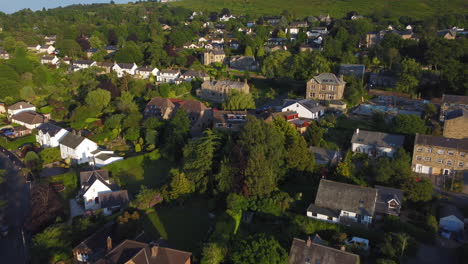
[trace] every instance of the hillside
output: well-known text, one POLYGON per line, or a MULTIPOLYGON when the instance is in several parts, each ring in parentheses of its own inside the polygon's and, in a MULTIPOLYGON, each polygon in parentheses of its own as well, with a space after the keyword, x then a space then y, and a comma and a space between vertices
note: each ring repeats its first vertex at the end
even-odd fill
POLYGON ((341 17, 350 11, 356 11, 364 15, 370 15, 377 11, 386 12, 393 17, 407 16, 417 18, 424 18, 436 14, 456 12, 458 13, 468 7, 467 2, 463 0, 364 0, 265 0, 184 0, 176 2, 172 2, 171 5, 181 6, 200 11, 218 11, 225 7, 230 9, 232 13, 236 14, 265 15, 279 14, 286 9, 292 14, 296 16, 303 16, 325 14, 329 14, 334 17, 341 17))

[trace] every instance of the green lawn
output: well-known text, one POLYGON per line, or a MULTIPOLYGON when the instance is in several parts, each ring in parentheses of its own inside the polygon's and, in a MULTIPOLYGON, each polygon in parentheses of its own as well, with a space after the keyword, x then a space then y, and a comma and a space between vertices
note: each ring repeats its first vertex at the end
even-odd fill
POLYGON ((53 176, 47 178, 47 180, 51 183, 61 183, 65 186, 65 190, 64 191, 60 193, 63 198, 67 200, 66 201, 68 204, 68 200, 76 196, 79 187, 78 184, 78 176, 76 172, 72 171, 67 173, 53 176))
POLYGON ((149 233, 152 237, 157 238, 161 237, 167 240, 171 246, 175 248, 192 252, 195 254, 199 254, 203 241, 207 238, 210 225, 214 223, 214 220, 208 218, 211 206, 211 201, 200 198, 192 198, 181 206, 177 205, 173 203, 168 205, 160 206, 156 206, 156 211, 144 216, 143 220, 145 231, 149 233))
POLYGON ((328 0, 324 1, 316 0, 293 0, 286 2, 283 0, 232 0, 228 1, 224 0, 183 0, 169 3, 172 5, 182 6, 195 11, 215 11, 219 12, 224 8, 228 8, 233 14, 240 15, 278 15, 284 10, 288 10, 293 16, 303 17, 311 15, 329 14, 333 17, 344 17, 349 11, 356 11, 361 14, 366 15, 372 14, 376 11, 389 12, 391 17, 396 18, 403 16, 407 16, 420 19, 432 16, 436 14, 462 13, 467 3, 463 0, 395 0, 391 1, 385 0, 328 0))
POLYGON ((124 160, 116 162, 104 167, 110 171, 112 176, 123 189, 127 189, 132 193, 136 193, 142 184, 148 187, 157 187, 162 185, 168 181, 168 174, 172 164, 160 156, 158 152, 151 154, 144 154, 137 156, 128 158, 124 160))
POLYGON ((23 145, 29 143, 35 143, 36 141, 35 135, 33 134, 30 135, 15 139, 11 141, 10 141, 4 137, 0 137, 0 144, 1 146, 6 148, 9 150, 15 150, 22 146, 23 145))

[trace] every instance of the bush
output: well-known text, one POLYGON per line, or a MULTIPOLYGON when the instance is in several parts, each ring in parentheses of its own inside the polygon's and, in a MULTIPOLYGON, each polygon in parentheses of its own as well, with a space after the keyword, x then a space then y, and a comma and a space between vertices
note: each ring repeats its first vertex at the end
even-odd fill
POLYGON ((61 157, 60 150, 57 146, 56 148, 49 148, 43 149, 39 154, 39 156, 45 165, 46 164, 52 163, 56 161, 60 161, 62 160, 61 157))

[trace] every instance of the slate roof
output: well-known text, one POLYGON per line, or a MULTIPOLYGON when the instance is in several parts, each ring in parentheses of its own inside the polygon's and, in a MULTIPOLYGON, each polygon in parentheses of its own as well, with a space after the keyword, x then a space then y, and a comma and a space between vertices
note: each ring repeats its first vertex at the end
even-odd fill
POLYGON ((375 189, 377 189, 378 194, 377 198, 375 211, 378 213, 394 215, 399 215, 400 213, 401 206, 403 201, 403 191, 398 189, 381 186, 375 186, 375 189), (395 201, 400 205, 396 208, 389 208, 387 203, 393 199, 397 200, 395 201))
POLYGON ((38 126, 38 130, 40 131, 44 134, 50 134, 48 135, 52 137, 54 136, 64 128, 62 128, 57 126, 49 122, 45 123, 44 123, 38 126))
POLYGON ((354 143, 366 145, 372 145, 381 147, 396 148, 401 147, 404 142, 404 136, 400 135, 384 133, 382 132, 368 131, 359 129, 354 133, 350 143, 354 143))
POLYGON ((331 73, 322 73, 318 75, 313 77, 313 78, 316 82, 320 84, 333 85, 344 85, 345 83, 344 81, 338 78, 335 74, 331 73))
POLYGON ((364 75, 365 69, 365 65, 361 64, 340 64, 339 73, 339 75, 353 75, 358 77, 362 77, 364 75))
POLYGON ((151 72, 155 69, 154 68, 148 67, 139 67, 135 70, 137 71, 146 72, 151 72))
POLYGON ((90 65, 94 63, 96 61, 90 60, 77 60, 73 62, 74 65, 79 64, 90 65))
POLYGON ((186 77, 185 78, 189 77, 204 78, 209 77, 209 76, 206 72, 200 71, 189 70, 182 74, 182 77, 186 77))
POLYGON ((224 111, 216 110, 218 111, 213 111, 213 123, 243 123, 247 121, 245 117, 245 119, 231 119, 230 120, 229 115, 237 115, 244 116, 246 117, 248 113, 247 111, 224 111))
POLYGON ((16 110, 30 108, 36 107, 35 106, 29 103, 24 101, 19 101, 21 102, 18 102, 14 104, 9 106, 8 109, 9 110, 16 110))
POLYGON ((452 95, 443 94, 442 98, 442 102, 444 103, 451 104, 468 104, 468 96, 452 95))
POLYGON ((104 182, 109 181, 109 172, 106 170, 94 170, 90 171, 84 171, 80 172, 80 183, 82 186, 85 185, 89 186, 93 184, 96 179, 99 179, 104 182))
POLYGON ((286 99, 284 102, 283 108, 284 108, 293 104, 298 103, 300 104, 313 113, 316 113, 325 109, 324 107, 319 105, 319 102, 311 99, 307 99, 295 100, 286 99))
POLYGON ((117 65, 122 69, 132 69, 134 66, 134 64, 130 63, 118 63, 117 65))
POLYGON ((455 149, 463 151, 468 151, 468 139, 460 139, 448 138, 440 136, 425 135, 417 134, 416 133, 415 141, 415 145, 435 146, 447 148, 455 149))
POLYGON ((114 63, 110 62, 97 62, 97 66, 106 68, 110 68, 114 66, 114 63))
POLYGON ((358 255, 347 252, 323 245, 312 242, 308 246, 306 241, 294 237, 290 251, 289 258, 289 264, 302 264, 306 263, 315 264, 359 264, 359 257, 358 255))
POLYGON ((217 81, 206 81, 204 82, 208 82, 210 87, 226 87, 232 89, 241 89, 244 87, 245 83, 243 82, 227 80, 221 80, 217 81))
POLYGON ((225 54, 224 50, 220 49, 213 49, 215 50, 211 50, 207 51, 210 52, 214 54, 215 55, 225 55, 225 54))
POLYGON ((468 110, 464 109, 459 109, 451 111, 446 114, 445 120, 456 119, 454 118, 462 117, 467 118, 468 116, 468 110))
POLYGON ((145 111, 146 112, 150 111, 152 115, 153 114, 158 115, 165 116, 166 112, 170 110, 175 108, 175 106, 169 99, 165 98, 157 97, 153 97, 147 104, 145 111))
POLYGON ((104 193, 99 193, 98 195, 100 203, 101 208, 109 208, 117 206, 122 206, 128 203, 129 202, 129 198, 127 190, 118 190, 120 191, 116 191, 104 193))
POLYGON ((178 69, 163 69, 165 70, 161 70, 160 73, 161 74, 176 74, 180 73, 180 70, 178 69))
POLYGON ((464 217, 463 215, 457 207, 451 204, 443 204, 439 209, 439 219, 449 216, 453 216, 452 215, 459 219, 459 220, 463 222, 464 221, 464 217))
POLYGON ((25 111, 21 112, 12 116, 11 119, 14 120, 20 121, 20 122, 32 125, 40 124, 45 122, 45 117, 33 111, 25 111))
POLYGON ((343 210, 357 213, 361 215, 366 215, 373 216, 374 214, 377 195, 377 189, 348 184, 322 179, 320 182, 315 201, 315 206, 335 210, 343 210))
POLYGON ((316 147, 313 147, 313 146, 308 149, 314 154, 316 163, 321 164, 328 164, 334 162, 334 158, 335 159, 339 156, 339 152, 335 150, 328 149, 316 147))
MULTIPOLYGON (((82 252, 88 252, 88 260, 93 262, 104 256, 107 248, 107 238, 110 237, 113 239, 112 243, 117 242, 113 238, 113 233, 115 225, 115 222, 108 222, 103 227, 81 242, 75 247, 74 246, 73 252, 79 251, 82 252)), ((74 261, 78 264, 80 262, 74 261)))
POLYGON ((61 139, 60 139, 59 143, 68 147, 74 149, 82 143, 86 138, 72 133, 68 133, 61 139))

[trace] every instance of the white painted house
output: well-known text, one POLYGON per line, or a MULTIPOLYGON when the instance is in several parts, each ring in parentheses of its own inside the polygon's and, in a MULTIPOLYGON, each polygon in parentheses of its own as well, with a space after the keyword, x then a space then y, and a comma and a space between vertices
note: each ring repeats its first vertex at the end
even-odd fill
POLYGON ((159 71, 157 68, 147 67, 139 67, 135 70, 135 74, 137 78, 144 79, 149 79, 150 77, 157 76, 157 75, 159 71))
POLYGON ((45 53, 50 54, 54 53, 56 49, 55 48, 54 46, 50 45, 43 45, 39 47, 38 52, 41 53, 45 53))
POLYGON ((402 147, 404 142, 404 136, 400 135, 378 132, 362 130, 358 128, 353 135, 351 142, 352 144, 352 151, 355 152, 368 154, 370 157, 374 157, 385 156, 392 157, 396 153, 398 149, 402 147))
POLYGON ((94 142, 86 138, 79 135, 72 133, 68 133, 62 137, 59 141, 60 150, 62 159, 68 159, 79 164, 85 163, 89 162, 93 160, 93 156, 92 152, 98 148, 98 145, 94 142))
POLYGON ((110 215, 116 209, 124 205, 129 201, 127 190, 118 190, 118 186, 110 181, 108 170, 93 170, 89 171, 80 172, 80 181, 81 189, 78 198, 82 198, 84 203, 84 210, 94 210, 103 209, 103 213, 106 215, 110 215))
POLYGON ((308 207, 307 212, 307 216, 318 220, 335 223, 349 224, 350 223, 359 223, 365 225, 372 223, 374 215, 378 193, 376 189, 321 179, 316 197, 315 202, 308 207))
POLYGON ((42 56, 40 60, 41 62, 41 64, 46 64, 57 65, 59 62, 59 58, 56 56, 42 56))
POLYGON ((87 69, 94 66, 98 66, 97 65, 96 61, 90 60, 78 60, 73 62, 73 67, 74 71, 82 70, 83 69, 87 69))
POLYGON ((51 123, 45 123, 38 126, 38 133, 36 136, 36 140, 43 148, 54 147, 58 147, 60 139, 64 137, 69 132, 66 130, 51 123))
POLYGON ((132 63, 117 63, 113 66, 112 70, 116 72, 118 77, 122 77, 126 74, 131 75, 135 75, 135 72, 138 67, 135 63, 131 64, 132 63))
POLYGON ((33 105, 29 103, 24 101, 20 101, 8 107, 8 116, 10 117, 17 114, 21 112, 28 111, 36 111, 36 107, 33 105))
POLYGON ((168 69, 159 71, 157 77, 157 82, 166 83, 177 83, 178 81, 179 76, 180 78, 181 73, 179 69, 168 69))
POLYGON ((294 100, 292 100, 286 99, 282 107, 282 112, 288 112, 293 111, 298 113, 298 117, 301 118, 317 119, 322 116, 324 115, 325 108, 322 106, 320 106, 318 102, 310 99, 294 100))

